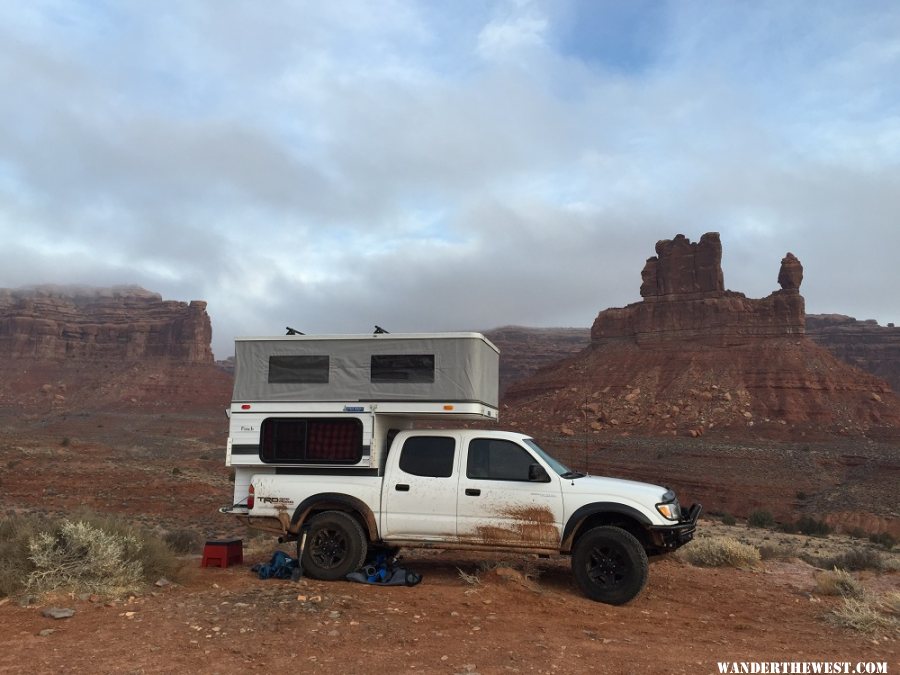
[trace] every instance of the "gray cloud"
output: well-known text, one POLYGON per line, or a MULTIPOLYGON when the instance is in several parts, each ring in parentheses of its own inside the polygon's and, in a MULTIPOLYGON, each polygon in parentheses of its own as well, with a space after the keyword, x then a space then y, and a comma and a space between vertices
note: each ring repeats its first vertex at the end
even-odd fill
POLYGON ((790 249, 804 262, 807 308, 900 322, 900 303, 889 290, 897 286, 900 200, 900 89, 893 74, 900 69, 900 11, 888 3, 849 8, 841 3, 647 3, 628 13, 602 3, 502 2, 439 7, 413 2, 296 3, 198 3, 152 8, 71 3, 0 7, 0 83, 6 92, 0 110, 0 287, 42 283, 140 284, 169 298, 209 300, 217 355, 229 354, 233 335, 280 332, 286 324, 317 332, 366 331, 376 322, 395 330, 474 329, 507 324, 588 326, 599 309, 637 301, 641 267, 658 239, 716 230, 722 233, 726 286, 758 297, 775 290, 779 259, 790 249))

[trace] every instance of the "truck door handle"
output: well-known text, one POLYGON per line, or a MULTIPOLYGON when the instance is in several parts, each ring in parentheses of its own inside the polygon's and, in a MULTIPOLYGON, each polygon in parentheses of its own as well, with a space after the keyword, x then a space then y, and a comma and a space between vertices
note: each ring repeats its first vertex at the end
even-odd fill
POLYGON ((407 484, 396 484, 395 489, 397 491, 407 492, 410 490, 410 486, 407 484))
POLYGON ((465 489, 465 494, 468 496, 480 496, 482 490, 478 489, 465 489))

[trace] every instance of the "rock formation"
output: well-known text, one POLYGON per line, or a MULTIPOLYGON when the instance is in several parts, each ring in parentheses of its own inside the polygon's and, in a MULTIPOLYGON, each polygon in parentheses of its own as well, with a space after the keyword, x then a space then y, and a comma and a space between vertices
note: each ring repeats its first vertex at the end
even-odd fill
POLYGON ((0 289, 0 359, 84 360, 129 361, 151 359, 169 359, 183 363, 213 363, 210 321, 204 301, 179 302, 162 300, 161 296, 135 286, 127 286, 104 289, 40 286, 28 289, 0 289))
POLYGON ((805 301, 798 291, 803 269, 798 259, 790 253, 783 259, 778 279, 783 288, 762 299, 749 299, 744 294, 725 290, 721 265, 721 245, 718 232, 703 234, 699 243, 692 243, 683 235, 656 243, 657 256, 649 258, 642 272, 641 294, 644 300, 621 308, 606 309, 600 313, 592 325, 591 338, 597 344, 626 340, 644 345, 686 341, 718 346, 748 344, 759 338, 802 335, 805 329, 805 301))
POLYGON ((803 267, 791 252, 783 258, 777 279, 782 287, 763 299, 752 299, 724 288, 721 266, 721 244, 717 233, 707 233, 695 244, 682 235, 656 244, 656 256, 648 260, 642 273, 641 302, 600 312, 591 330, 591 345, 577 356, 556 363, 509 387, 505 399, 514 420, 533 425, 536 431, 549 429, 566 434, 634 431, 699 436, 713 429, 738 429, 743 433, 787 436, 803 433, 860 433, 900 427, 900 402, 884 381, 850 366, 805 337, 804 301, 799 291, 803 267))

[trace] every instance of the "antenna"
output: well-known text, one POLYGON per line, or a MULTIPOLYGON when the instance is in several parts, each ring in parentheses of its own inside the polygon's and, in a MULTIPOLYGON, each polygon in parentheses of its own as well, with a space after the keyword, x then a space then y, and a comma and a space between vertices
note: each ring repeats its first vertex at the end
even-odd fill
POLYGON ((286 326, 286 335, 290 336, 293 335, 305 335, 305 334, 295 329, 288 326, 287 328, 286 326))
POLYGON ((376 335, 381 334, 387 334, 390 332, 385 329, 375 324, 374 329, 374 333, 372 333, 376 335))

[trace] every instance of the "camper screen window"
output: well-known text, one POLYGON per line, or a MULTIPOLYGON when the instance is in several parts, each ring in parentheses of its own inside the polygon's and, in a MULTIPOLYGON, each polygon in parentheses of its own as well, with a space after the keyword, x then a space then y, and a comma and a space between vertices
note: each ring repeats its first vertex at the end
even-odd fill
POLYGON ((329 382, 329 356, 307 355, 280 355, 282 356, 269 356, 268 383, 277 383, 316 384, 329 382))
POLYGON ((362 456, 362 422, 356 419, 268 418, 261 425, 260 459, 267 463, 343 463, 354 464, 359 462, 362 456))
POLYGON ((371 355, 371 383, 434 383, 435 359, 434 354, 425 354, 423 355, 371 355))

